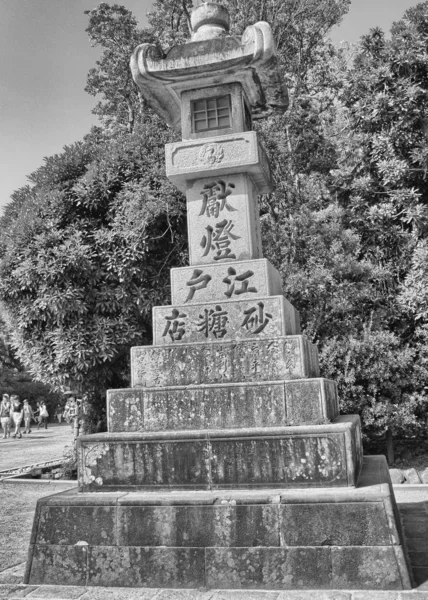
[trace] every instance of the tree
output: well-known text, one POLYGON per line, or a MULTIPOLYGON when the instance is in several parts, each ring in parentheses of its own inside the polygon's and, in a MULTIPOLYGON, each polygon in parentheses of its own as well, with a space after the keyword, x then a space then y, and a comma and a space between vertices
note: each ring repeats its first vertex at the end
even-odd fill
POLYGON ((165 126, 149 121, 137 128, 132 136, 125 132, 106 137, 102 143, 97 131, 96 149, 91 134, 84 142, 69 147, 60 155, 46 159, 45 165, 32 175, 35 185, 27 199, 33 210, 31 222, 22 227, 23 209, 18 219, 11 219, 12 209, 2 218, 2 244, 0 293, 14 327, 12 340, 18 356, 35 378, 57 387, 78 385, 84 391, 103 395, 107 386, 125 385, 128 347, 151 341, 151 308, 153 304, 165 304, 169 298, 168 266, 181 263, 185 256, 184 241, 185 227, 183 198, 165 178, 162 170, 164 145, 171 135, 165 126))
MULTIPOLYGON (((323 374, 339 381, 342 411, 362 414, 366 434, 372 438, 387 435, 392 449, 391 436, 419 436, 427 419, 425 383, 428 368, 426 298, 421 291, 426 278, 426 174, 427 156, 425 112, 428 2, 415 7, 393 29, 390 41, 378 29, 365 36, 357 48, 335 48, 325 36, 347 11, 350 0, 257 0, 249 4, 238 0, 225 0, 232 16, 233 34, 241 34, 246 26, 264 18, 272 23, 282 69, 290 91, 290 106, 285 116, 273 116, 255 125, 270 156, 276 191, 260 200, 265 254, 281 272, 286 295, 300 310, 304 332, 320 346, 323 374)), ((163 143, 177 138, 141 101, 129 76, 128 59, 134 47, 145 40, 159 43, 164 50, 188 37, 191 0, 157 0, 149 16, 150 30, 140 31, 132 15, 123 6, 102 4, 89 13, 89 38, 104 52, 88 79, 88 92, 103 96, 96 109, 102 121, 83 141, 48 159, 31 177, 32 186, 17 191, 0 224, 0 293, 14 327, 13 344, 19 357, 34 375, 58 387, 72 382, 103 397, 105 388, 125 386, 128 370, 126 358, 130 345, 150 342, 151 305, 169 303, 168 268, 185 263, 186 253, 184 198, 164 177, 163 143)))
POLYGON ((142 43, 151 41, 151 36, 145 31, 138 28, 137 23, 131 12, 123 6, 116 4, 110 5, 104 2, 96 8, 85 12, 89 17, 87 32, 92 45, 101 47, 102 51, 101 58, 96 61, 96 67, 90 69, 87 79, 86 91, 93 96, 101 94, 102 98, 92 111, 101 118, 106 125, 112 124, 121 124, 127 127, 128 132, 132 132, 137 118, 143 110, 143 101, 133 80, 129 67, 129 59, 136 46, 142 43))

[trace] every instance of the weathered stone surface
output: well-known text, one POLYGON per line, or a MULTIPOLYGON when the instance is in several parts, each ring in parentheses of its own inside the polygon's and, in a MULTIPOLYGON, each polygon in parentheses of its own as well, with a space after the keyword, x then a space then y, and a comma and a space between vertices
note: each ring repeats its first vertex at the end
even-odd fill
POLYGON ((193 180, 214 177, 229 177, 238 174, 245 174, 253 179, 258 193, 268 193, 272 190, 270 166, 265 152, 259 142, 258 135, 255 131, 247 131, 240 133, 231 133, 226 135, 173 143, 165 145, 166 171, 167 176, 181 191, 186 192, 187 184, 193 180))
POLYGON ((288 379, 303 379, 319 376, 319 370, 317 348, 303 336, 288 336, 269 339, 245 340, 238 342, 214 342, 207 344, 185 344, 170 347, 156 346, 133 347, 131 351, 131 367, 132 387, 157 387, 196 384, 238 382, 273 381, 288 379))
POLYGON ((180 429, 220 429, 281 426, 307 424, 319 424, 335 419, 339 412, 336 382, 319 378, 306 380, 236 384, 187 386, 156 388, 132 388, 121 390, 109 390, 107 394, 108 416, 108 428, 110 433, 147 431, 160 431, 180 429))
POLYGON ((49 582, 53 584, 60 582, 64 585, 71 585, 82 586, 86 585, 87 571, 87 560, 88 546, 82 546, 40 545, 38 544, 30 549, 31 556, 29 558, 31 571, 29 579, 26 583, 35 584, 41 584, 49 582))
POLYGON ((339 404, 337 392, 337 384, 333 381, 325 379, 317 379, 312 379, 289 381, 285 383, 286 408, 287 422, 291 424, 296 424, 321 422, 323 420, 333 420, 339 413, 339 404))
MULTIPOLYGON (((215 175, 209 178, 198 179, 187 183, 187 210, 189 249, 189 265, 200 265, 208 263, 220 263, 262 258, 262 250, 257 192, 250 177, 244 174, 236 174, 223 177, 215 175)), ((199 148, 206 149, 207 145, 197 141, 199 148)), ((217 150, 223 146, 215 143, 217 150)))
MULTIPOLYGON (((205 39, 206 30, 209 26, 206 20, 205 25, 195 33, 198 41, 173 46, 165 56, 158 46, 151 44, 143 44, 137 47, 131 59, 131 69, 134 79, 146 101, 164 120, 180 132, 182 116, 180 99, 182 92, 189 89, 189 78, 193 89, 207 88, 226 81, 233 81, 241 84, 250 104, 259 114, 272 111, 284 112, 289 104, 286 87, 277 65, 276 51, 270 26, 264 22, 260 22, 247 28, 242 37, 225 35, 224 30, 219 37, 205 39)), ((205 8, 200 7, 197 11, 209 9, 212 5, 208 4, 205 8)), ((218 30, 218 20, 214 28, 218 30)))
POLYGON ((118 525, 119 545, 126 546, 206 547, 279 546, 279 505, 234 505, 226 504, 183 506, 145 506, 127 505, 126 497, 118 506, 118 525))
POLYGON ((124 580, 128 582, 129 587, 181 587, 196 588, 204 586, 205 564, 204 566, 205 553, 204 549, 196 548, 112 547, 104 548, 98 547, 92 547, 89 552, 88 567, 88 585, 99 586, 110 586, 123 585, 124 580))
MULTIPOLYGON (((316 592, 313 590, 290 590, 290 591, 279 593, 277 600, 354 600, 351 592, 329 591, 316 590, 316 592)), ((392 598, 391 600, 397 600, 392 598)))
MULTIPOLYGON (((146 588, 132 589, 124 587, 114 587, 108 588, 103 586, 101 587, 90 587, 88 590, 79 600, 154 600, 155 596, 157 600, 159 600, 159 588, 146 588)), ((202 595, 201 600, 205 600, 202 595)), ((170 592, 170 589, 165 591, 170 592)))
POLYGON ((252 300, 268 296, 280 295, 282 291, 281 276, 267 259, 260 259, 249 261, 238 261, 233 263, 207 264, 199 268, 191 267, 184 267, 171 269, 171 284, 172 304, 177 305, 201 303, 216 301, 226 301, 230 299, 241 300, 252 300), (234 273, 229 269, 233 269, 234 273))
POLYGON ((154 345, 173 345, 189 343, 204 343, 208 341, 251 339, 288 335, 295 335, 300 333, 300 326, 299 315, 292 305, 282 296, 275 296, 252 300, 217 302, 189 305, 154 307, 153 312, 153 325, 154 345))
MULTIPOLYGON (((42 553, 32 561, 30 556, 27 580, 34 578, 37 583, 56 583, 66 577, 83 586, 88 575, 90 585, 100 585, 156 587, 168 586, 175 587, 207 587, 275 589, 300 589, 305 587, 333 589, 383 589, 379 582, 385 576, 385 589, 406 589, 410 587, 409 571, 405 562, 400 534, 391 515, 391 506, 394 502, 385 457, 364 457, 365 466, 358 487, 352 488, 290 489, 192 492, 83 494, 73 490, 46 498, 37 507, 37 512, 63 507, 70 509, 89 505, 96 515, 97 508, 114 507, 115 516, 112 535, 118 546, 98 546, 42 545, 38 539, 32 549, 42 553), (89 555, 89 575, 82 555, 87 551, 89 555), (226 579, 218 578, 225 564, 226 579), (215 585, 207 582, 217 578, 215 585), (44 552, 49 549, 47 562, 44 552), (70 563, 74 574, 68 571, 70 563)), ((87 539, 97 539, 98 521, 87 521, 87 539)))
POLYGON ((420 484, 421 480, 418 473, 416 469, 412 468, 404 471, 405 482, 409 484, 420 484))
POLYGON ((355 485, 361 466, 361 457, 353 451, 360 427, 359 416, 339 417, 333 424, 314 426, 229 430, 226 435, 223 431, 167 431, 163 433, 103 434, 84 436, 79 439, 79 485, 82 491, 106 491, 137 488, 190 489, 291 486, 340 486, 355 485))
MULTIPOLYGON (((352 600, 405 600, 409 597, 406 592, 402 595, 397 592, 393 592, 392 590, 384 591, 376 590, 378 591, 372 591, 366 590, 359 592, 357 591, 352 594, 352 600)), ((425 599, 415 596, 416 600, 425 600, 425 599)), ((410 599, 413 597, 413 593, 410 592, 410 599)))
MULTIPOLYGON (((217 591, 211 596, 210 600, 278 600, 279 596, 279 592, 271 592, 243 590, 239 590, 233 591, 229 590, 227 591, 217 591)), ((309 598, 306 600, 314 600, 309 598)))
POLYGON ((392 468, 394 469, 389 469, 391 480, 393 484, 400 484, 404 483, 405 479, 404 475, 402 470, 400 469, 392 468))
POLYGON ((114 507, 110 506, 51 506, 41 506, 37 537, 38 544, 67 545, 75 545, 83 542, 90 545, 105 546, 116 545, 116 512, 114 507), (96 530, 91 526, 94 521, 98 524, 96 530))
MULTIPOLYGON (((58 600, 76 600, 85 598, 85 588, 78 586, 52 585, 53 586, 34 588, 34 594, 30 591, 28 594, 24 594, 20 597, 27 597, 37 600, 43 600, 47 599, 58 600)), ((14 599, 15 595, 12 596, 14 599)))
MULTIPOLYGON (((393 546, 385 547, 378 547, 351 547, 331 548, 332 556, 333 586, 338 589, 372 589, 388 590, 401 589, 403 585, 393 546)), ((410 587, 405 584, 404 589, 410 587)))
POLYGON ((272 548, 254 547, 252 548, 210 548, 206 550, 206 578, 207 586, 222 588, 292 589, 298 587, 322 588, 331 586, 331 561, 329 548, 272 548))
POLYGON ((287 504, 281 505, 281 546, 386 546, 391 545, 390 529, 385 508, 383 502, 350 502, 348 503, 303 504, 287 504))

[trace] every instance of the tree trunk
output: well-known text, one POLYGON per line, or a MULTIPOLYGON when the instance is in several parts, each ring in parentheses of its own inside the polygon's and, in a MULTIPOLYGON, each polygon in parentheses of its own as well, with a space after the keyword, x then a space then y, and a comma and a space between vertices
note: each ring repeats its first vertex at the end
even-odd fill
POLYGON ((133 133, 135 119, 135 115, 132 103, 129 99, 127 99, 128 117, 127 130, 129 133, 133 133))
POLYGON ((392 432, 389 428, 386 432, 386 443, 387 457, 388 465, 391 467, 394 463, 394 456, 393 437, 392 432))

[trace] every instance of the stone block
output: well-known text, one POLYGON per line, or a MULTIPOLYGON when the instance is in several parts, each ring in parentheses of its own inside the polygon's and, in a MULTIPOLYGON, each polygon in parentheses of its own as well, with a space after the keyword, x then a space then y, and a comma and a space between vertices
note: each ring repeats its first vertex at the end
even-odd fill
POLYGON ((324 420, 333 420, 339 413, 339 405, 336 382, 326 379, 314 378, 312 379, 289 381, 285 383, 286 410, 287 422, 290 424, 319 423, 324 420))
MULTIPOLYGON (((217 590, 214 594, 210 596, 209 600, 279 600, 279 591, 271 592, 252 590, 234 590, 236 591, 229 590, 221 591, 217 590)), ((313 600, 313 598, 308 598, 304 600, 313 600)), ((163 600, 167 600, 166 598, 163 600)))
POLYGON ((227 176, 244 173, 251 176, 259 194, 271 192, 270 167, 266 154, 259 142, 257 133, 251 131, 182 142, 177 142, 165 145, 166 161, 166 175, 182 192, 186 192, 186 185, 189 181, 202 178, 227 176))
POLYGON ((428 481, 428 467, 427 467, 419 473, 420 478, 422 483, 427 485, 428 481))
POLYGON ((205 344, 184 344, 177 346, 151 346, 135 347, 131 349, 131 371, 132 387, 155 387, 218 383, 240 382, 273 381, 288 379, 305 379, 319 376, 319 370, 317 349, 305 336, 293 336, 247 340, 236 342, 213 342, 205 344))
POLYGON ((30 567, 29 578, 24 582, 31 584, 42 584, 49 582, 56 585, 60 582, 64 585, 86 586, 87 572, 88 546, 43 545, 37 544, 30 548, 29 557, 30 567))
POLYGON ((300 504, 283 504, 280 511, 281 527, 281 546, 386 546, 391 545, 390 526, 384 504, 380 502, 350 502, 346 503, 300 504))
POLYGON ((212 547, 280 546, 278 520, 279 505, 266 504, 262 505, 234 505, 226 504, 179 506, 142 506, 131 503, 125 498, 118 504, 118 525, 119 545, 123 546, 212 547))
MULTIPOLYGON (((159 588, 140 588, 132 589, 128 587, 107 587, 101 586, 99 587, 90 587, 88 590, 79 600, 155 600, 159 600, 159 588)), ((173 593, 169 600, 173 600, 174 596, 173 593)), ((172 590, 164 590, 169 594, 172 590)), ((196 600, 206 600, 202 597, 202 598, 196 600)), ((188 598, 191 600, 192 596, 188 598)))
POLYGON ((282 291, 281 276, 268 260, 263 258, 258 260, 238 261, 233 263, 205 264, 199 268, 185 267, 171 269, 171 286, 172 304, 177 305, 223 301, 231 299, 240 300, 253 300, 268 296, 280 295, 282 291))
POLYGON ((404 475, 402 470, 394 468, 395 469, 389 469, 391 480, 393 484, 400 484, 404 483, 405 479, 404 475))
POLYGON ((41 506, 38 527, 37 540, 39 544, 60 545, 73 545, 81 543, 100 546, 116 545, 116 530, 115 526, 116 512, 114 506, 41 506), (91 526, 92 522, 97 522, 97 529, 91 526))
POLYGON ((156 388, 132 388, 121 390, 108 390, 107 395, 108 429, 109 433, 176 430, 181 429, 222 429, 258 427, 268 427, 305 424, 318 424, 335 419, 339 413, 336 382, 320 378, 303 380, 234 384, 187 386, 156 388))
MULTIPOLYGON (((14 599, 27 597, 32 600, 88 600, 88 596, 85 589, 79 586, 68 586, 59 584, 59 585, 42 586, 42 587, 30 589, 21 595, 13 595, 9 597, 14 599)), ((108 595, 103 598, 103 600, 108 600, 108 595)), ((126 598, 126 600, 137 600, 136 599, 126 598)), ((92 596, 89 600, 95 600, 92 596)), ((114 600, 121 600, 120 597, 114 600)), ((138 600, 144 600, 142 598, 138 598, 138 600)))
POLYGON ((300 322, 298 313, 290 303, 282 296, 260 298, 253 300, 235 300, 200 304, 172 306, 161 306, 153 308, 153 345, 174 345, 190 343, 205 343, 209 341, 228 341, 233 340, 267 338, 276 336, 295 335, 300 333, 300 322))
POLYGON ((417 471, 415 468, 411 468, 404 471, 405 482, 408 484, 420 484, 421 480, 417 471))
POLYGON ((135 489, 205 489, 274 487, 355 486, 361 467, 361 456, 354 448, 359 438, 360 421, 358 416, 338 417, 334 423, 325 425, 230 430, 226 432, 209 430, 122 434, 96 434, 79 438, 79 486, 82 491, 106 491, 135 489))
POLYGON ((113 586, 124 585, 124 581, 128 582, 128 587, 147 587, 196 588, 204 586, 205 564, 205 550, 200 548, 166 548, 144 547, 92 547, 89 552, 88 563, 88 586, 113 586))
POLYGON ((312 588, 317 589, 331 586, 331 557, 329 548, 273 548, 254 547, 250 548, 206 548, 206 586, 216 588, 236 588, 279 589, 312 588))
POLYGON ((411 580, 402 581, 402 573, 397 563, 396 550, 393 546, 383 547, 340 547, 331 549, 332 557, 333 587, 337 589, 377 589, 382 590, 409 589, 411 580))
POLYGON ((187 182, 187 211, 189 250, 189 265, 198 265, 239 261, 263 258, 262 249, 257 191, 250 177, 244 174, 227 175, 223 178, 214 176, 210 178, 200 179, 187 182))

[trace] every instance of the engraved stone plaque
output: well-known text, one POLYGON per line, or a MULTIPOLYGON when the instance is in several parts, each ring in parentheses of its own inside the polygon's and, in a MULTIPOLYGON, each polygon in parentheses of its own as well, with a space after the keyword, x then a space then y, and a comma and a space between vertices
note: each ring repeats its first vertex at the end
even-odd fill
POLYGON ((319 366, 313 361, 309 361, 310 349, 312 345, 304 335, 291 336, 252 340, 243 340, 239 342, 212 342, 204 344, 196 343, 173 346, 152 346, 134 347, 131 351, 131 374, 133 387, 155 387, 211 383, 218 383, 310 378, 319 376, 319 366))
POLYGON ((301 333, 298 313, 282 295, 252 300, 237 300, 189 305, 153 307, 153 323, 154 345, 172 345, 205 341, 252 339, 260 337, 272 337, 276 335, 293 335, 301 333))
POLYGON ((186 183, 193 179, 212 176, 231 175, 235 173, 246 173, 251 174, 259 194, 272 192, 270 168, 265 152, 258 142, 258 135, 254 130, 240 133, 175 143, 166 145, 166 170, 167 176, 181 191, 186 192, 186 183))
POLYGON ((232 263, 208 264, 197 267, 188 267, 171 269, 171 283, 172 305, 203 303, 217 301, 253 299, 282 294, 281 276, 268 260, 263 259, 248 261, 241 261, 232 263))
POLYGON ((189 245, 189 264, 198 265, 208 263, 219 263, 258 258, 262 258, 262 250, 257 193, 249 176, 240 174, 223 177, 214 177, 188 182, 187 195, 187 210, 189 245))

